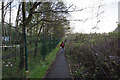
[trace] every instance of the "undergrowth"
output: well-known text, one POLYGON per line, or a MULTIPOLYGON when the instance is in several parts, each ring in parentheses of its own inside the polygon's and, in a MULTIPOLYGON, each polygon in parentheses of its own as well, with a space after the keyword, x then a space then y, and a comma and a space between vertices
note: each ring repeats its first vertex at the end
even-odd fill
POLYGON ((75 35, 75 37, 71 39, 68 38, 68 42, 66 44, 66 50, 65 52, 67 57, 69 61, 73 76, 73 77, 78 78, 116 78, 120 77, 120 55, 119 51, 118 46, 120 46, 118 38, 119 40, 120 38, 120 34, 113 32, 114 33, 104 34, 79 34, 75 35))

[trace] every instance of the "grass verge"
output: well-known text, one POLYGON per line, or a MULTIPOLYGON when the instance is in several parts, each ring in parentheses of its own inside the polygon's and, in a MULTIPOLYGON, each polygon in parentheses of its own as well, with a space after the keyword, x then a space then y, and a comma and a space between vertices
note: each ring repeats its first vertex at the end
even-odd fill
POLYGON ((45 61, 40 61, 40 64, 37 64, 35 68, 32 70, 31 71, 29 75, 29 78, 41 78, 45 75, 47 70, 53 61, 55 60, 56 54, 58 52, 59 48, 57 46, 50 54, 46 56, 45 61))
MULTIPOLYGON (((59 47, 57 47, 53 50, 52 51, 52 52, 47 55, 46 56, 45 61, 42 61, 43 59, 42 55, 40 53, 40 49, 37 53, 37 55, 35 59, 34 57, 34 52, 33 52, 30 54, 28 54, 28 64, 29 78, 42 78, 45 74, 48 68, 55 59, 56 55, 57 51, 58 53, 59 47)), ((16 56, 16 59, 15 57, 7 58, 3 59, 2 62, 2 77, 5 78, 25 78, 25 68, 21 69, 23 70, 19 69, 19 60, 20 62, 19 56, 16 56)), ((9 52, 6 52, 6 54, 9 54, 9 52)))

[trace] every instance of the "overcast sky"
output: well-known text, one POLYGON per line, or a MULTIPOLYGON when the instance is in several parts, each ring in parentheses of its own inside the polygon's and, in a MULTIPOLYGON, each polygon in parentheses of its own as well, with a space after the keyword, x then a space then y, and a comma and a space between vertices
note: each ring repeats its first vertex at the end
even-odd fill
MULTIPOLYGON (((117 23, 115 22, 118 22, 118 3, 120 0, 64 0, 65 2, 68 6, 73 4, 73 5, 77 7, 77 11, 79 9, 83 9, 85 10, 77 12, 72 12, 70 13, 71 17, 68 19, 77 20, 75 19, 82 20, 84 21, 71 21, 71 25, 69 25, 73 28, 74 28, 73 32, 77 32, 82 33, 80 32, 87 33, 94 32, 94 31, 102 33, 105 32, 107 33, 112 31, 115 30, 116 26, 117 28, 117 23), (100 5, 104 5, 100 7, 99 12, 100 13, 104 11, 104 13, 103 13, 98 16, 98 20, 96 16, 98 12, 98 6, 100 5), (100 29, 93 29, 91 28, 96 27, 100 29), (99 21, 100 19, 100 21, 96 26, 97 21, 99 21), (85 9, 83 8, 87 8, 85 9)), ((16 22, 14 21, 16 16, 15 16, 17 13, 17 8, 13 8, 12 13, 13 14, 12 17, 12 22, 16 22)), ((6 21, 8 17, 9 19, 9 15, 6 16, 6 21)), ((1 10, 0 13, 1 14, 1 10)), ((0 17, 1 19, 1 16, 0 17)))
POLYGON ((73 4, 79 9, 81 9, 87 7, 85 10, 77 12, 70 13, 71 15, 71 19, 82 19, 84 20, 88 18, 88 19, 85 23, 78 21, 71 21, 71 26, 74 27, 74 31, 72 32, 81 32, 88 33, 98 30, 96 31, 101 33, 105 32, 107 33, 113 31, 117 26, 116 22, 118 22, 118 3, 120 0, 66 0, 66 3, 69 4, 73 4), (98 19, 97 21, 97 17, 94 16, 96 16, 98 11, 98 6, 101 5, 99 4, 104 5, 100 7, 99 12, 100 13, 104 11, 104 13, 102 13, 99 17, 98 15, 98 19), (100 29, 94 29, 94 30, 91 28, 95 27, 98 20, 100 20, 100 21, 97 26, 100 29))

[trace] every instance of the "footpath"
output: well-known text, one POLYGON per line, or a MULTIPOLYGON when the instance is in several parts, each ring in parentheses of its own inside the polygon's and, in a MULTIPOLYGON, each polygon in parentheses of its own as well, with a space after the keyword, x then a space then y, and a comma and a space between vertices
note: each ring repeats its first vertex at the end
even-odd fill
POLYGON ((70 72, 68 64, 65 58, 65 54, 61 52, 61 49, 57 54, 55 62, 51 67, 47 74, 45 78, 71 78, 72 79, 71 75, 70 77, 70 72))

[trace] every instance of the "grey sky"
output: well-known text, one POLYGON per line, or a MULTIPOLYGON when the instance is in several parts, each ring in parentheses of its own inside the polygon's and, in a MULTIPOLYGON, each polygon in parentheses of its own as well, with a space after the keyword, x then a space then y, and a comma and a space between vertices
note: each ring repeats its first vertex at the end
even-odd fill
MULTIPOLYGON (((117 26, 116 22, 118 22, 118 3, 120 0, 66 0, 64 1, 68 4, 74 4, 77 8, 78 9, 86 8, 85 10, 77 12, 74 12, 70 13, 71 15, 70 19, 77 19, 82 20, 80 19, 84 20, 88 18, 88 19, 85 23, 78 21, 71 21, 71 27, 75 27, 74 28, 73 32, 81 32, 88 33, 96 31, 101 33, 104 32, 110 32, 114 30, 117 26), (105 12, 101 14, 98 18, 98 19, 97 21, 96 14, 97 16, 98 7, 100 4, 104 6, 100 7, 99 13, 100 13, 104 11, 105 12), (93 27, 95 27, 98 20, 100 20, 100 21, 97 26, 100 29, 96 29, 92 30, 93 27)), ((12 11, 12 19, 13 25, 15 21, 14 21, 16 16, 15 16, 17 13, 17 8, 13 8, 12 11)), ((6 15, 6 20, 7 23, 9 19, 8 20, 7 18, 9 18, 9 15, 6 15)), ((0 17, 1 20, 1 15, 0 17)), ((1 10, 0 13, 1 14, 1 10)))
POLYGON ((118 1, 120 1, 120 0, 66 0, 66 3, 72 4, 76 5, 79 9, 87 7, 87 9, 83 10, 84 11, 71 13, 70 12, 72 19, 84 19, 88 18, 88 20, 84 23, 79 21, 78 23, 78 21, 74 22, 76 21, 73 22, 72 20, 71 25, 72 26, 74 27, 74 32, 79 32, 90 33, 92 31, 96 31, 96 28, 95 30, 91 30, 95 25, 96 27, 97 18, 95 17, 97 14, 98 7, 100 4, 103 5, 100 9, 99 12, 100 12, 104 11, 105 12, 98 17, 98 19, 101 21, 97 24, 99 25, 97 27, 100 29, 97 29, 97 32, 103 33, 101 32, 107 32, 105 33, 113 31, 117 26, 116 22, 118 22, 118 1))

